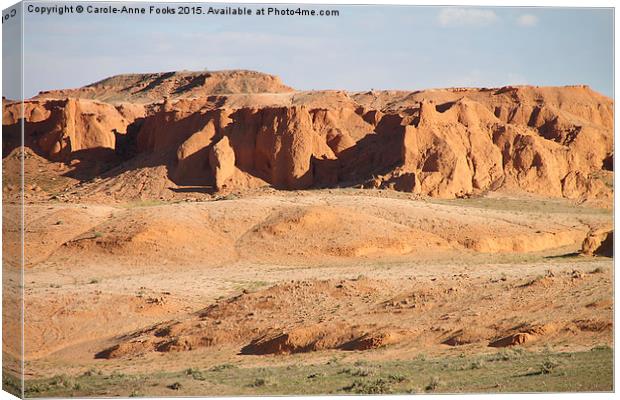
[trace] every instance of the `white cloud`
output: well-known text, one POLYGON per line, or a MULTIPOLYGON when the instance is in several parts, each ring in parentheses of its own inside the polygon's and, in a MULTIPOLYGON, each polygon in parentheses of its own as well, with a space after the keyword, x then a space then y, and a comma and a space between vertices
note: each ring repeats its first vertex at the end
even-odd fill
POLYGON ((482 26, 491 24, 497 21, 498 17, 494 11, 486 9, 462 8, 443 8, 438 15, 438 21, 440 25, 445 27, 452 26, 482 26))
POLYGON ((538 21, 538 17, 534 15, 530 14, 522 14, 524 15, 520 15, 517 19, 517 24, 521 26, 527 27, 531 27, 537 25, 538 21))

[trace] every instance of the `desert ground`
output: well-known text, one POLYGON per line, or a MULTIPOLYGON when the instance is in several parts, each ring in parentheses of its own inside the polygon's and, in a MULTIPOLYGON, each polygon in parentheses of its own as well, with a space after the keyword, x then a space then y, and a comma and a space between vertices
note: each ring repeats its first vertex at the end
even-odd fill
POLYGON ((19 392, 19 290, 19 203, 24 195, 24 390, 27 397, 82 396, 151 396, 273 394, 345 394, 490 392, 613 391, 613 101, 583 86, 557 87, 454 88, 414 92, 295 91, 271 75, 247 71, 121 75, 82 88, 45 92, 21 105, 3 98, 4 294, 3 388, 19 392), (25 188, 19 188, 19 167, 23 159, 25 188), (24 120, 25 142, 20 144, 21 116, 24 120))

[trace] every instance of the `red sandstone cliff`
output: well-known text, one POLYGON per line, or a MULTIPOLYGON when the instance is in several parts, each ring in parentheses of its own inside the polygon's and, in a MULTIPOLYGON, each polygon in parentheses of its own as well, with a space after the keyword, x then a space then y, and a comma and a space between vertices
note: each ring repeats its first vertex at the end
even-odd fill
MULTIPOLYGON (((260 73, 227 71, 219 73, 181 73, 130 75, 110 78, 81 89, 49 92, 25 103, 25 144, 46 159, 70 163, 72 159, 90 160, 106 158, 121 176, 122 170, 166 165, 167 178, 178 185, 197 185, 227 191, 268 184, 280 189, 345 186, 382 187, 446 198, 466 196, 497 190, 522 191, 552 197, 610 199, 613 190, 605 183, 613 164, 613 101, 583 86, 557 87, 508 87, 497 89, 450 89, 409 92, 386 91, 357 93, 337 91, 297 92, 283 85, 277 78, 260 73)), ((4 156, 19 145, 19 104, 3 102, 4 156)))

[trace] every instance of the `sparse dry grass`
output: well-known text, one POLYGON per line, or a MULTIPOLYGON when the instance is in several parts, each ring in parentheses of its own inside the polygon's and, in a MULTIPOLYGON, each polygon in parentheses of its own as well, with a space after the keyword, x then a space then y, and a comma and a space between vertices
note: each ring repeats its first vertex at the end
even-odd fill
POLYGON ((48 379, 26 381, 26 393, 27 397, 110 396, 250 395, 333 394, 383 394, 413 393, 423 391, 436 393, 525 392, 613 391, 613 350, 606 346, 598 346, 589 351, 573 353, 537 353, 513 349, 503 349, 490 356, 462 356, 429 359, 418 358, 411 360, 380 362, 366 362, 359 365, 328 362, 323 364, 303 365, 294 364, 272 367, 237 368, 224 365, 205 370, 191 368, 175 373, 157 373, 148 375, 100 374, 83 374, 73 377, 59 376, 48 379))

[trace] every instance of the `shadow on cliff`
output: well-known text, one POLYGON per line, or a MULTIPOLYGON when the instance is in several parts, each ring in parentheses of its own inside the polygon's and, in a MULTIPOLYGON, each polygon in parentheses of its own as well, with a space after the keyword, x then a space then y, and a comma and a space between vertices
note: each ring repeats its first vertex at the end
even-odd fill
POLYGON ((385 115, 376 126, 375 131, 366 135, 352 146, 340 153, 338 159, 339 166, 337 180, 340 187, 356 186, 367 182, 376 176, 386 174, 403 163, 403 155, 402 151, 405 131, 405 127, 401 125, 402 119, 399 115, 385 115))
MULTIPOLYGON (((213 116, 207 117, 198 111, 178 120, 164 122, 155 128, 164 132, 181 132, 173 137, 164 137, 166 150, 139 151, 138 135, 145 122, 145 118, 139 118, 127 127, 127 133, 115 132, 115 149, 101 147, 72 151, 69 142, 52 160, 66 163, 73 168, 63 175, 85 182, 97 178, 113 178, 128 172, 164 166, 169 180, 179 187, 169 189, 181 193, 216 193, 213 171, 209 164, 208 156, 211 146, 223 135, 229 136, 236 130, 245 129, 244 113, 240 111, 230 115, 233 122, 224 131, 219 133, 203 148, 186 157, 181 166, 177 159, 177 148, 194 133, 204 128, 213 116)), ((401 118, 396 115, 386 115, 379 121, 374 132, 369 133, 350 147, 340 152, 337 159, 310 158, 310 170, 298 178, 299 186, 270 182, 272 166, 256 154, 256 135, 243 135, 243 140, 232 146, 237 159, 236 167, 246 174, 264 180, 277 189, 294 190, 310 188, 349 187, 364 184, 378 175, 385 174, 402 164, 402 147, 404 132, 401 118)), ((47 119, 40 122, 25 122, 25 145, 43 158, 50 159, 39 144, 44 136, 54 132, 54 122, 47 119)), ((21 122, 4 127, 3 140, 3 158, 19 146, 21 141, 21 122)), ((57 139, 48 136, 47 141, 57 139)))

